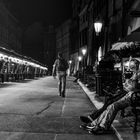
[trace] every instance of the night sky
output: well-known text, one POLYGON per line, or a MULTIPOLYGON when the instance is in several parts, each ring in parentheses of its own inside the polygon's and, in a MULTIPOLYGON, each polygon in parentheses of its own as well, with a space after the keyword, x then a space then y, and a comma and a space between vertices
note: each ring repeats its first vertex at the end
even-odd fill
POLYGON ((70 17, 71 17, 72 13, 72 0, 4 0, 5 4, 6 2, 9 8, 10 8, 12 12, 17 18, 24 26, 29 26, 27 25, 31 24, 36 21, 44 21, 47 25, 51 24, 58 25, 62 23, 64 21, 70 17))

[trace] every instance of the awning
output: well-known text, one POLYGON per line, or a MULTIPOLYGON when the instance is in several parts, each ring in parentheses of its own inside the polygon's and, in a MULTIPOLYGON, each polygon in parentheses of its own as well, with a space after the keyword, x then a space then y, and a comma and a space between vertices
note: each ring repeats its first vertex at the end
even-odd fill
POLYGON ((120 50, 126 47, 127 48, 135 43, 131 42, 118 42, 114 44, 113 43, 111 50, 120 50))

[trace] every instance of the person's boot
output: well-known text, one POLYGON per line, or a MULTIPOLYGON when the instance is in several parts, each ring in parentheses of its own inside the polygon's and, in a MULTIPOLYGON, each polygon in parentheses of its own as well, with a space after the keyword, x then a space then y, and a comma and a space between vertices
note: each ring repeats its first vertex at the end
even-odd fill
POLYGON ((90 131, 96 126, 93 126, 90 124, 81 124, 80 127, 81 129, 90 131))
POLYGON ((87 124, 92 122, 88 117, 84 116, 80 116, 80 120, 85 123, 87 124))

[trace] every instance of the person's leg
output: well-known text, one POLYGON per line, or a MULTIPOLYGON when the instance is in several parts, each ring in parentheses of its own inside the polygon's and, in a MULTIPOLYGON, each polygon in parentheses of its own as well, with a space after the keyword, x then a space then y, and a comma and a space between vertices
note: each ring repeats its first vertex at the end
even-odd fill
POLYGON ((84 123, 88 123, 86 124, 90 123, 100 116, 103 111, 107 108, 107 106, 103 106, 102 108, 92 111, 92 113, 87 116, 80 116, 80 120, 84 123))
POLYGON ((81 128, 87 130, 91 129, 92 128, 94 127, 91 127, 90 123, 91 123, 101 115, 109 105, 108 103, 105 103, 101 108, 96 110, 92 111, 92 113, 87 116, 80 116, 80 120, 85 124, 81 124, 80 127, 81 128))
POLYGON ((62 97, 65 97, 66 84, 66 77, 65 73, 62 77, 62 97))
POLYGON ((112 104, 108 106, 106 110, 95 120, 92 122, 93 127, 94 126, 97 126, 97 129, 90 130, 93 132, 93 133, 98 131, 99 126, 100 127, 104 128, 104 130, 108 130, 110 127, 112 123, 115 118, 118 111, 127 107, 131 104, 131 93, 129 94, 128 92, 128 94, 119 100, 112 104))
POLYGON ((60 73, 57 74, 58 78, 58 89, 59 91, 58 90, 60 97, 62 94, 62 77, 60 73))
POLYGON ((61 97, 62 93, 62 83, 60 79, 58 83, 59 89, 59 94, 61 97))
POLYGON ((125 96, 126 92, 124 91, 122 91, 121 95, 117 95, 113 98, 109 98, 108 101, 107 99, 103 106, 99 109, 92 111, 92 113, 90 113, 87 117, 85 116, 80 116, 80 120, 85 123, 89 123, 93 121, 101 115, 101 112, 102 114, 104 110, 106 110, 109 105, 115 102, 120 99, 124 96, 125 96))
POLYGON ((85 116, 80 116, 80 120, 83 122, 88 124, 89 123, 90 123, 100 116, 104 111, 104 109, 105 111, 107 107, 114 102, 113 100, 109 102, 107 102, 99 109, 92 111, 92 113, 90 113, 87 117, 85 116))

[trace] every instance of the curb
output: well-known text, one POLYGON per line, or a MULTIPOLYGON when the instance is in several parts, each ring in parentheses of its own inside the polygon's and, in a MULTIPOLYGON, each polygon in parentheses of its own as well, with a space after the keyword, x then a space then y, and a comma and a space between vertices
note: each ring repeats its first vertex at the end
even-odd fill
MULTIPOLYGON (((103 102, 96 101, 98 100, 96 99, 95 98, 96 91, 91 92, 90 90, 89 92, 89 90, 83 83, 78 80, 77 83, 78 81, 78 83, 82 88, 89 98, 92 103, 94 104, 97 109, 101 108, 103 106, 103 102)), ((112 123, 112 127, 114 131, 116 136, 117 136, 118 140, 123 140, 123 138, 122 137, 112 123)))

